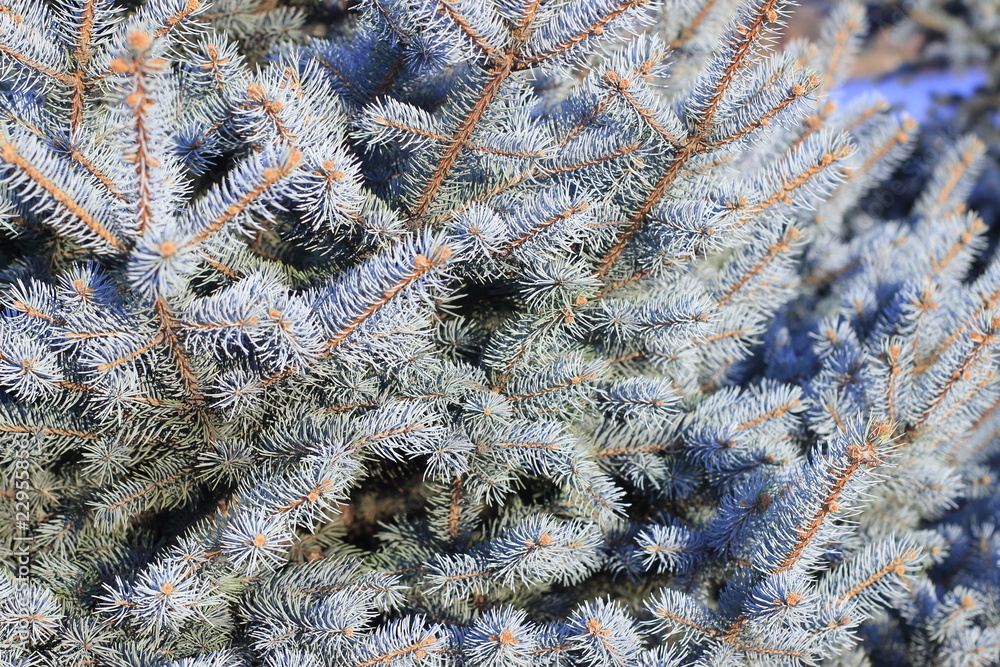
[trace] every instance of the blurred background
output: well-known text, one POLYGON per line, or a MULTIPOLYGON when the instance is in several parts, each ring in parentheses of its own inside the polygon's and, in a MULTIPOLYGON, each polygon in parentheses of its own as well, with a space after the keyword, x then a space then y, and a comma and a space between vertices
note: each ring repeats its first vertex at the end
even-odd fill
MULTIPOLYGON (((987 144, 990 159, 969 202, 991 228, 991 242, 996 244, 1000 225, 1000 0, 867 0, 869 26, 861 52, 848 83, 834 94, 834 101, 849 100, 870 91, 877 92, 902 113, 909 114, 919 121, 922 129, 914 155, 898 170, 891 188, 903 194, 896 198, 897 209, 888 214, 906 215, 907 193, 916 193, 943 147, 965 134, 974 133, 987 144)), ((801 0, 790 19, 784 40, 816 37, 834 0, 801 0)))

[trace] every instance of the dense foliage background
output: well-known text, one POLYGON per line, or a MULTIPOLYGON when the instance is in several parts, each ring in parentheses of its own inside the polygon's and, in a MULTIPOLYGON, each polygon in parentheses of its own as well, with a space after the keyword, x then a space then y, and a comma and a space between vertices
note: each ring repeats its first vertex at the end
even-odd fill
POLYGON ((0 666, 148 667, 845 665, 997 665, 1000 652, 1000 484, 1000 261, 997 257, 996 9, 986 2, 793 4, 780 0, 366 0, 353 5, 191 0, 18 0, 0 6, 0 666), (938 100, 919 123, 858 78, 885 48, 899 55, 889 79, 935 67, 979 67, 983 83, 971 97, 938 100))

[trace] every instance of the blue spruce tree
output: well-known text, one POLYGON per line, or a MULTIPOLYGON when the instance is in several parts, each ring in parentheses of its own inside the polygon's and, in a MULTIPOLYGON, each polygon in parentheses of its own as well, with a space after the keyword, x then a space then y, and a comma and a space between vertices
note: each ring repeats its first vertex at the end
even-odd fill
POLYGON ((870 204, 913 148, 917 125, 872 95, 839 108, 831 100, 867 27, 861 5, 838 4, 817 41, 773 46, 791 6, 786 0, 365 0, 316 37, 305 10, 239 0, 150 0, 138 7, 112 0, 14 0, 1 7, 0 353, 0 667, 219 667, 843 665, 995 666, 1000 651, 1000 470, 1000 262, 987 243, 989 226, 965 208, 986 148, 971 136, 948 148, 907 213, 889 218, 870 204))

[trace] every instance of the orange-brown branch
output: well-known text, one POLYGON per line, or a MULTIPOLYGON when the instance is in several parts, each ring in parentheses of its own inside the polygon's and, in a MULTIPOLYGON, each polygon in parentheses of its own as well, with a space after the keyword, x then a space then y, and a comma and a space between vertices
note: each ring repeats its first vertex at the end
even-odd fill
POLYGON ((170 352, 181 380, 182 385, 189 397, 196 401, 201 401, 202 397, 199 380, 189 357, 180 338, 179 333, 181 326, 174 316, 168 303, 162 299, 156 299, 154 303, 154 309, 160 321, 162 336, 170 352))
POLYGON ((357 664, 353 667, 373 667, 376 665, 390 665, 395 659, 412 653, 419 659, 423 659, 426 655, 428 647, 437 642, 437 638, 432 634, 428 634, 425 638, 404 648, 382 654, 371 659, 357 664))
POLYGON ((666 129, 657 119, 654 111, 643 106, 629 89, 632 83, 629 79, 623 78, 616 72, 610 71, 605 74, 605 79, 618 93, 635 113, 662 139, 669 144, 675 147, 681 145, 681 140, 669 133, 666 129))
POLYGON ((938 390, 928 406, 923 412, 925 417, 935 410, 947 397, 961 379, 968 377, 980 355, 991 348, 997 341, 1000 328, 1000 317, 992 319, 984 332, 971 334, 970 338, 973 342, 973 346, 952 373, 948 379, 938 390))
POLYGON ((111 511, 123 506, 129 502, 133 501, 154 490, 176 481, 194 470, 191 468, 185 468, 164 479, 149 484, 139 491, 126 497, 111 505, 107 509, 111 511))
POLYGON ((848 181, 855 181, 862 175, 867 172, 876 164, 880 161, 894 148, 905 143, 909 140, 911 134, 916 128, 916 122, 910 118, 906 118, 900 131, 896 132, 874 152, 870 156, 859 168, 846 170, 845 174, 848 181))
POLYGON ((103 172, 75 147, 68 147, 68 156, 76 163, 82 167, 98 180, 108 191, 111 195, 120 200, 127 201, 127 197, 120 191, 109 176, 103 172))
POLYGON ((65 437, 74 437, 84 439, 95 439, 101 437, 99 433, 60 428, 55 428, 35 426, 24 426, 0 423, 0 431, 11 433, 15 433, 32 434, 41 433, 45 435, 51 435, 65 437))
POLYGON ((444 135, 419 128, 407 125, 387 119, 383 117, 375 117, 374 122, 381 125, 413 134, 419 136, 430 138, 442 142, 447 142, 449 138, 444 135))
POLYGON ((749 25, 745 25, 736 31, 739 36, 731 57, 726 67, 709 96, 706 105, 697 115, 695 126, 695 133, 700 136, 707 136, 713 123, 718 107, 737 74, 743 67, 749 57, 753 55, 754 48, 765 29, 778 18, 777 6, 781 0, 767 0, 761 4, 749 25))
POLYGON ((547 169, 538 174, 538 178, 546 178, 554 175, 582 169, 610 160, 626 155, 639 149, 642 145, 636 141, 622 146, 609 153, 588 159, 582 162, 555 168, 547 169))
POLYGON ((661 453, 673 451, 678 448, 678 443, 674 442, 669 443, 631 446, 627 445, 602 449, 594 453, 594 457, 607 458, 636 453, 661 453))
POLYGON ((493 59, 497 59, 502 57, 498 52, 483 36, 476 32, 464 17, 451 5, 445 2, 438 0, 439 11, 445 13, 458 27, 460 31, 488 56, 493 59))
POLYGON ((415 432, 427 427, 424 423, 419 422, 407 425, 366 436, 353 443, 353 449, 357 452, 363 445, 382 440, 395 436, 415 432))
POLYGON ((994 308, 1000 300, 1000 288, 980 297, 981 303, 974 312, 959 325, 929 356, 917 365, 917 372, 922 372, 931 365, 965 333, 978 319, 983 313, 994 308))
POLYGON ((128 362, 137 358, 157 345, 164 340, 164 335, 161 331, 161 333, 148 342, 129 354, 109 362, 98 365, 96 370, 103 372, 111 369, 128 362))
POLYGON ((798 399, 794 399, 773 409, 762 415, 738 424, 735 429, 739 431, 754 427, 772 419, 776 419, 781 417, 789 411, 797 407, 802 404, 798 399))
POLYGON ((525 394, 507 397, 512 402, 516 402, 526 400, 580 384, 594 381, 597 377, 596 373, 590 372, 585 372, 560 383, 538 390, 525 394))
POLYGON ((780 254, 790 249, 795 240, 799 237, 800 232, 796 226, 790 226, 781 239, 770 246, 768 252, 729 289, 717 302, 718 307, 722 307, 743 287, 758 274, 780 254))
POLYGON ((331 350, 342 343, 369 318, 392 299, 402 290, 436 267, 448 260, 452 250, 447 246, 440 246, 430 258, 418 254, 414 260, 414 268, 384 292, 382 296, 372 303, 337 332, 327 343, 327 350, 331 350))
POLYGON ((259 106, 264 115, 269 118, 281 140, 289 146, 294 147, 297 141, 296 136, 281 117, 280 113, 284 107, 283 102, 268 98, 262 86, 254 83, 247 86, 248 103, 259 106))
MULTIPOLYGON (((153 198, 152 171, 160 162, 150 154, 151 135, 148 125, 148 115, 155 102, 150 98, 147 88, 146 79, 147 69, 155 71, 163 66, 163 61, 145 63, 140 57, 130 63, 120 58, 113 60, 111 64, 112 69, 120 73, 129 73, 133 81, 133 91, 126 99, 126 104, 130 107, 135 141, 134 151, 126 159, 134 164, 136 179, 136 216, 137 230, 140 235, 144 233, 152 223, 153 213, 152 204, 153 198)), ((149 46, 149 37, 143 33, 135 32, 129 36, 136 50, 143 50, 149 46)))
POLYGON ((706 0, 698 14, 686 25, 678 37, 671 41, 669 45, 670 50, 676 50, 689 42, 696 32, 698 28, 702 25, 717 1, 718 0, 706 0))
POLYGON ((462 493, 464 484, 463 482, 464 478, 460 475, 456 475, 452 485, 452 490, 450 495, 448 519, 448 531, 449 537, 453 545, 457 542, 459 535, 462 493))
POLYGON ((906 564, 915 560, 919 557, 919 553, 914 550, 909 550, 904 555, 893 560, 872 574, 863 581, 858 583, 838 598, 837 604, 841 604, 851 598, 856 596, 889 574, 904 575, 906 564))
POLYGON ((308 502, 315 502, 324 494, 334 489, 335 485, 333 481, 329 479, 324 479, 317 485, 312 488, 306 495, 296 499, 272 511, 270 515, 280 515, 295 509, 308 502))
POLYGON ((959 237, 942 257, 932 263, 930 277, 935 277, 945 270, 950 263, 978 236, 987 230, 987 225, 978 217, 972 220, 968 229, 964 230, 959 237))
POLYGON ((533 227, 520 236, 508 242, 500 251, 501 254, 507 254, 531 239, 544 230, 550 227, 554 224, 588 208, 588 204, 584 202, 573 205, 533 227))
POLYGON ((651 211, 679 175, 686 164, 700 149, 699 141, 692 140, 685 143, 671 162, 650 193, 639 207, 630 220, 630 224, 621 232, 616 242, 606 253, 597 266, 596 275, 600 278, 604 278, 621 255, 630 242, 639 231, 644 223, 646 215, 651 211))
POLYGON ((806 169, 784 183, 763 201, 750 208, 741 221, 745 222, 779 203, 791 203, 790 194, 802 187, 838 160, 847 157, 851 152, 851 148, 847 146, 842 146, 832 151, 826 152, 820 156, 819 160, 806 169))
POLYGON ((64 320, 46 314, 19 300, 15 300, 9 304, 13 309, 22 312, 30 317, 41 319, 60 326, 65 324, 64 320))
POLYGON ((938 213, 966 173, 976 161, 984 149, 982 142, 974 138, 967 149, 962 155, 959 162, 948 169, 949 177, 935 199, 932 209, 928 213, 933 216, 938 213))
POLYGON ((46 177, 20 154, 12 143, 0 138, 0 157, 6 162, 15 166, 62 207, 69 212, 106 243, 116 250, 125 250, 126 244, 97 220, 67 193, 46 177))
POLYGON ((41 74, 58 82, 66 86, 72 86, 74 82, 73 77, 48 67, 32 60, 26 56, 16 51, 5 45, 0 44, 0 52, 25 67, 41 74))
POLYGON ((411 213, 411 219, 418 219, 428 211, 441 187, 473 133, 480 120, 512 71, 513 54, 508 54, 505 59, 490 69, 487 82, 479 96, 447 144, 443 154, 417 199, 411 213))
POLYGON ((717 637, 723 633, 721 631, 698 624, 674 613, 662 608, 657 608, 652 611, 657 616, 672 621, 701 633, 710 636, 717 637))
POLYGON ((786 95, 772 108, 756 120, 726 137, 710 144, 708 148, 713 149, 738 140, 761 128, 769 125, 779 114, 804 95, 814 90, 819 84, 818 77, 811 77, 804 84, 794 84, 786 95))
POLYGON ((833 477, 833 481, 823 500, 808 523, 798 531, 798 539, 775 572, 785 571, 794 566, 802 556, 805 550, 828 517, 840 510, 838 502, 856 473, 862 470, 880 465, 882 461, 876 450, 878 441, 892 430, 888 422, 881 422, 873 426, 863 442, 850 445, 847 449, 847 465, 842 468, 836 465, 830 466, 829 473, 833 477))
POLYGON ((606 14, 598 18, 595 22, 579 32, 567 38, 558 44, 551 48, 527 58, 518 58, 516 65, 520 69, 534 65, 554 57, 572 48, 590 37, 601 35, 609 24, 630 9, 646 4, 651 0, 624 0, 606 14))
POLYGON ((675 156, 630 220, 630 224, 623 230, 616 241, 597 265, 596 276, 604 278, 643 225, 648 214, 662 198, 692 158, 709 150, 705 140, 710 134, 718 106, 738 72, 752 53, 752 48, 767 25, 777 19, 776 6, 780 0, 767 0, 759 8, 750 25, 744 26, 738 31, 739 41, 726 68, 709 97, 705 106, 698 115, 693 131, 679 147, 675 156))
POLYGON ((162 26, 154 33, 154 37, 161 37, 169 32, 196 11, 201 5, 200 0, 188 0, 183 8, 174 14, 166 18, 162 26))
POLYGON ((259 183, 250 190, 242 195, 238 201, 232 204, 214 219, 200 232, 191 240, 190 244, 199 244, 222 229, 229 222, 244 211, 248 206, 283 179, 291 174, 302 158, 301 151, 294 149, 289 152, 283 164, 278 167, 269 167, 263 170, 263 177, 259 183))

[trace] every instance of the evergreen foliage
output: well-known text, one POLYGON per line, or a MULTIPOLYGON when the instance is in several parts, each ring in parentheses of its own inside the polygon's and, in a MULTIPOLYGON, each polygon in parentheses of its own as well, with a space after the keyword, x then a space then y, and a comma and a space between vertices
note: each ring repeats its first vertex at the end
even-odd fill
POLYGON ((908 155, 918 128, 873 96, 836 109, 827 93, 843 79, 866 23, 859 4, 837 5, 818 42, 772 47, 791 5, 781 0, 364 0, 322 39, 304 37, 302 11, 240 1, 150 0, 138 8, 108 0, 11 1, 0 7, 2 249, 0 253, 0 514, 0 666, 221 667, 835 665, 992 665, 1000 654, 999 387, 1000 261, 985 244, 987 225, 964 207, 985 150, 972 136, 952 146, 904 217, 877 220, 860 206, 908 155))
POLYGON ((965 0, 957 2, 944 2, 940 0, 921 0, 896 6, 891 3, 882 9, 896 21, 890 34, 900 43, 923 43, 922 53, 927 54, 913 62, 906 63, 906 67, 946 66, 961 77, 975 81, 975 95, 942 100, 938 114, 943 117, 950 131, 974 132, 987 142, 995 171, 1000 157, 1000 125, 997 121, 996 111, 1000 105, 1000 3, 996 0, 965 0))

